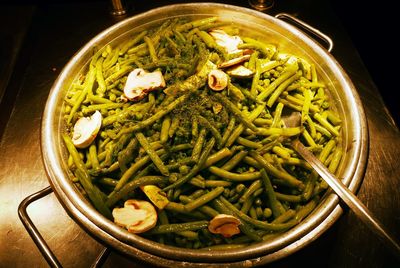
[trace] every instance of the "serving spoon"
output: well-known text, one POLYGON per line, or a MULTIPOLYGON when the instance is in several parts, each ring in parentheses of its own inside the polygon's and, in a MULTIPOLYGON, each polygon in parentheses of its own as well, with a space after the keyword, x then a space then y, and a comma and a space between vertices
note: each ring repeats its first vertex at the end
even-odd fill
MULTIPOLYGON (((305 161, 309 163, 312 167, 321 177, 358 217, 376 234, 387 248, 400 260, 400 247, 397 241, 388 232, 383 225, 353 193, 344 185, 342 181, 329 171, 327 167, 312 153, 301 142, 297 136, 291 142, 291 146, 305 161)), ((285 127, 297 127, 301 126, 301 116, 299 112, 292 112, 290 115, 281 117, 285 127)))

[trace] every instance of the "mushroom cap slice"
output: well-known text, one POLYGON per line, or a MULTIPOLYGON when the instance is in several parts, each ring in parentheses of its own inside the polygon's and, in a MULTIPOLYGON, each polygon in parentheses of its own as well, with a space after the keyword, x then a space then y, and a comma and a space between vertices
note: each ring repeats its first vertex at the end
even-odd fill
POLYGON ((74 126, 72 140, 75 147, 80 148, 85 148, 89 146, 93 141, 96 137, 101 127, 102 117, 101 112, 97 111, 89 117, 83 117, 78 119, 74 126))
POLYGON ((247 68, 242 65, 237 65, 227 70, 227 72, 230 76, 240 78, 248 78, 252 76, 253 76, 254 72, 251 70, 247 68))
POLYGON ((162 71, 155 71, 150 73, 145 71, 145 70, 140 68, 136 68, 129 74, 124 88, 124 94, 129 100, 134 101, 139 100, 145 97, 148 92, 165 87, 166 85, 165 81, 161 72, 162 71))
POLYGON ((209 222, 208 228, 211 233, 224 235, 222 236, 226 237, 230 237, 236 234, 240 233, 239 225, 241 224, 240 220, 235 217, 231 215, 224 214, 220 214, 216 216, 209 222))
POLYGON ((247 54, 247 55, 240 56, 229 60, 222 63, 218 65, 218 68, 225 68, 233 66, 238 64, 249 60, 251 56, 252 55, 247 54))
POLYGON ((214 38, 216 43, 220 46, 224 48, 227 53, 230 54, 241 52, 241 51, 242 50, 238 49, 238 45, 242 44, 243 40, 238 36, 232 36, 228 34, 224 31, 220 29, 216 29, 209 32, 209 34, 214 38))
POLYGON ((130 199, 125 202, 123 208, 113 208, 112 214, 114 218, 114 222, 118 225, 125 228, 132 233, 142 233, 147 231, 151 229, 156 225, 157 221, 157 213, 154 207, 151 203, 147 201, 137 200, 130 199))
POLYGON ((228 86, 229 79, 228 75, 224 72, 216 69, 209 72, 208 77, 208 83, 209 87, 215 91, 221 91, 228 86))

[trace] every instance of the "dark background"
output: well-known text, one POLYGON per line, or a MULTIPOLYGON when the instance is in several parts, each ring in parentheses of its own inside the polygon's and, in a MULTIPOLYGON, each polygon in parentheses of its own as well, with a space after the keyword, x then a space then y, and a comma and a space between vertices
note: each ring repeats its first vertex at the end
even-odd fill
POLYGON ((358 1, 360 0, 346 1, 330 0, 333 9, 352 39, 361 57, 371 76, 378 88, 398 127, 400 120, 400 99, 399 95, 400 89, 400 79, 399 34, 400 33, 398 20, 400 15, 398 12, 396 1, 381 0, 379 1, 358 1))

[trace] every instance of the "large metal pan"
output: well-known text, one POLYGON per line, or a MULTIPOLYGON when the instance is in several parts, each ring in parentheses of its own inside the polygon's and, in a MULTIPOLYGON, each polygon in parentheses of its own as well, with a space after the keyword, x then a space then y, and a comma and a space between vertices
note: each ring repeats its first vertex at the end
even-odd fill
POLYGON ((98 213, 73 184, 66 163, 66 151, 63 145, 60 134, 64 129, 62 111, 63 99, 74 78, 86 67, 92 54, 93 47, 101 48, 107 44, 121 42, 130 33, 142 30, 169 18, 187 16, 193 18, 198 18, 218 15, 222 20, 232 21, 255 36, 261 36, 270 42, 278 44, 280 50, 300 56, 315 64, 319 73, 327 85, 339 113, 343 117, 345 154, 340 169, 340 176, 352 191, 356 191, 362 180, 367 158, 368 136, 366 121, 362 105, 356 90, 346 73, 328 51, 296 28, 274 17, 242 7, 212 3, 194 3, 192 4, 179 4, 158 8, 127 19, 103 31, 86 44, 65 66, 52 88, 48 98, 43 116, 41 138, 41 144, 43 159, 50 182, 61 203, 72 218, 92 235, 107 245, 128 255, 152 264, 170 267, 189 266, 209 267, 229 266, 250 266, 268 263, 296 252, 316 239, 340 217, 342 210, 338 203, 338 197, 329 191, 325 194, 318 207, 300 224, 287 232, 273 239, 250 246, 246 248, 217 252, 181 249, 162 245, 125 231, 98 213))

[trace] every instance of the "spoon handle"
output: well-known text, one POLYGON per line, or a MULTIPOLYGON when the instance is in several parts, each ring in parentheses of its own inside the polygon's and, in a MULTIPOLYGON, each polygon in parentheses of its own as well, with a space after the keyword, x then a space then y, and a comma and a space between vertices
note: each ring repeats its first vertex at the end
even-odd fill
POLYGON ((342 181, 335 177, 321 161, 316 157, 297 139, 292 142, 292 147, 306 160, 327 183, 334 191, 347 205, 367 226, 371 229, 392 252, 400 260, 400 247, 398 243, 388 232, 381 223, 377 220, 363 203, 342 183, 342 181))

